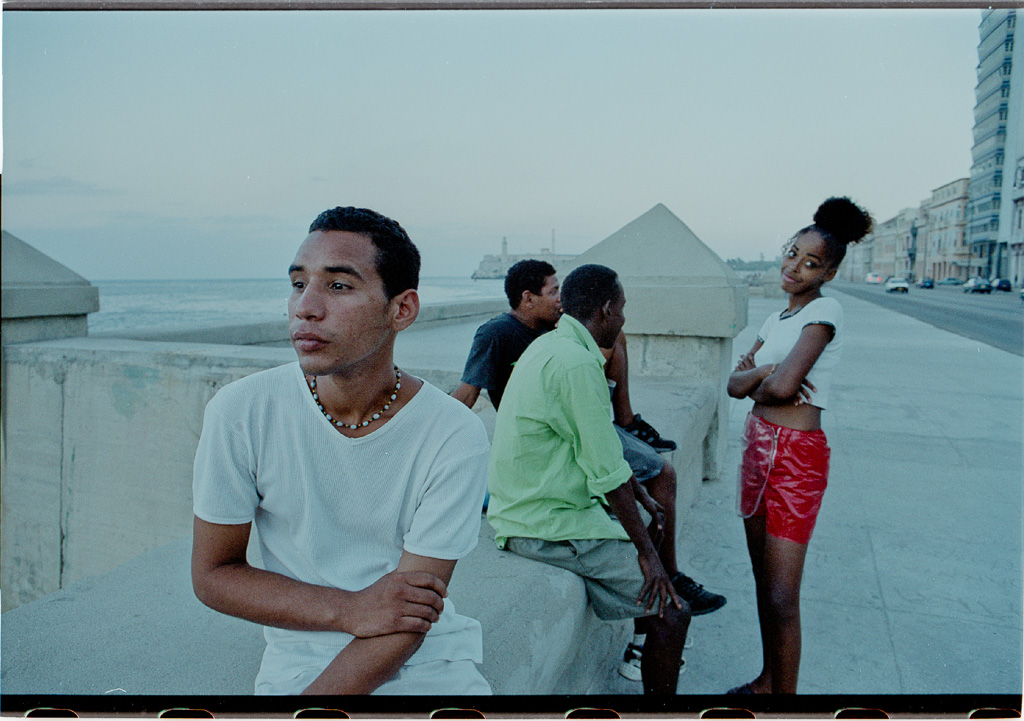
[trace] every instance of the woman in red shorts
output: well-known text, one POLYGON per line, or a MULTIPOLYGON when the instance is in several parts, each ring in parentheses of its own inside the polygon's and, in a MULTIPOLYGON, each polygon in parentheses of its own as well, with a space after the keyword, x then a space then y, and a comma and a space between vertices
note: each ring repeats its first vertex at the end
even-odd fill
POLYGON ((799 231, 783 249, 781 286, 790 299, 786 309, 767 318, 751 350, 742 356, 728 383, 728 393, 735 398, 752 398, 755 403, 746 420, 737 505, 744 524, 755 581, 763 655, 763 671, 753 680, 728 693, 796 693, 801 649, 799 594, 806 552, 827 482, 830 451, 820 424, 821 410, 828 407, 832 373, 839 360, 843 339, 843 312, 837 300, 821 295, 822 285, 833 279, 850 243, 859 241, 871 228, 871 217, 847 198, 829 198, 815 212, 813 224, 799 231))

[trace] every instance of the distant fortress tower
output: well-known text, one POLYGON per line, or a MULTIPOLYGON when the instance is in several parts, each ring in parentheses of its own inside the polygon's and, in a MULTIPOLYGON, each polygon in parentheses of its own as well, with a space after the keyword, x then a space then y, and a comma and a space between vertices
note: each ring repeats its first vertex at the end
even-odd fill
POLYGON ((509 268, 517 262, 526 259, 534 259, 546 261, 557 268, 560 264, 572 260, 576 255, 556 255, 555 250, 555 231, 552 229, 551 248, 541 248, 540 253, 513 255, 509 255, 507 237, 501 238, 501 255, 485 255, 478 268, 472 275, 472 279, 500 279, 505 277, 509 268))

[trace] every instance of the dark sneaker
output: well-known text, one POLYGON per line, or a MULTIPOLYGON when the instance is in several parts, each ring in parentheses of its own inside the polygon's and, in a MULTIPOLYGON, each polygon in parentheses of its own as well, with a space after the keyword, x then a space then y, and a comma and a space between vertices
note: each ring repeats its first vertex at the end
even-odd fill
POLYGON ((673 576, 671 581, 676 591, 690 606, 692 616, 702 615, 713 612, 725 605, 726 600, 724 596, 710 592, 691 578, 681 572, 673 576))
POLYGON ((643 420, 639 414, 635 414, 632 422, 623 428, 628 433, 651 446, 659 452, 673 451, 678 447, 674 441, 662 438, 660 434, 649 424, 643 420))

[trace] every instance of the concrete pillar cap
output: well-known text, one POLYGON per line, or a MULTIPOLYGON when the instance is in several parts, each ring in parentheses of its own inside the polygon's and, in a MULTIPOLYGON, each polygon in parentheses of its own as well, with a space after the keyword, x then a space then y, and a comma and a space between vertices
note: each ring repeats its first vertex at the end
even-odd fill
POLYGON ((664 205, 659 204, 558 269, 561 281, 576 267, 592 263, 608 266, 618 273, 627 297, 625 331, 632 334, 669 335, 732 338, 745 326, 747 289, 743 280, 664 205))
POLYGON ((2 318, 7 319, 50 316, 73 316, 84 315, 99 310, 99 291, 88 280, 6 231, 2 231, 2 318))

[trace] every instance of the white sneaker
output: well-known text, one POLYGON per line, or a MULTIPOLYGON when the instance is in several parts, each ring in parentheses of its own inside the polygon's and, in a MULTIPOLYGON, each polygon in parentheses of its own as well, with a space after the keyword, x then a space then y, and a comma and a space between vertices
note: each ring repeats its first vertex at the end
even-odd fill
MULTIPOLYGON (((642 646, 633 643, 629 643, 624 653, 623 659, 620 663, 618 670, 619 674, 631 681, 642 681, 641 667, 642 653, 642 646)), ((683 673, 686 668, 686 659, 681 657, 679 673, 683 673)))
POLYGON ((633 643, 629 643, 624 653, 623 659, 620 663, 618 670, 620 675, 632 681, 642 681, 641 669, 642 647, 633 643))

